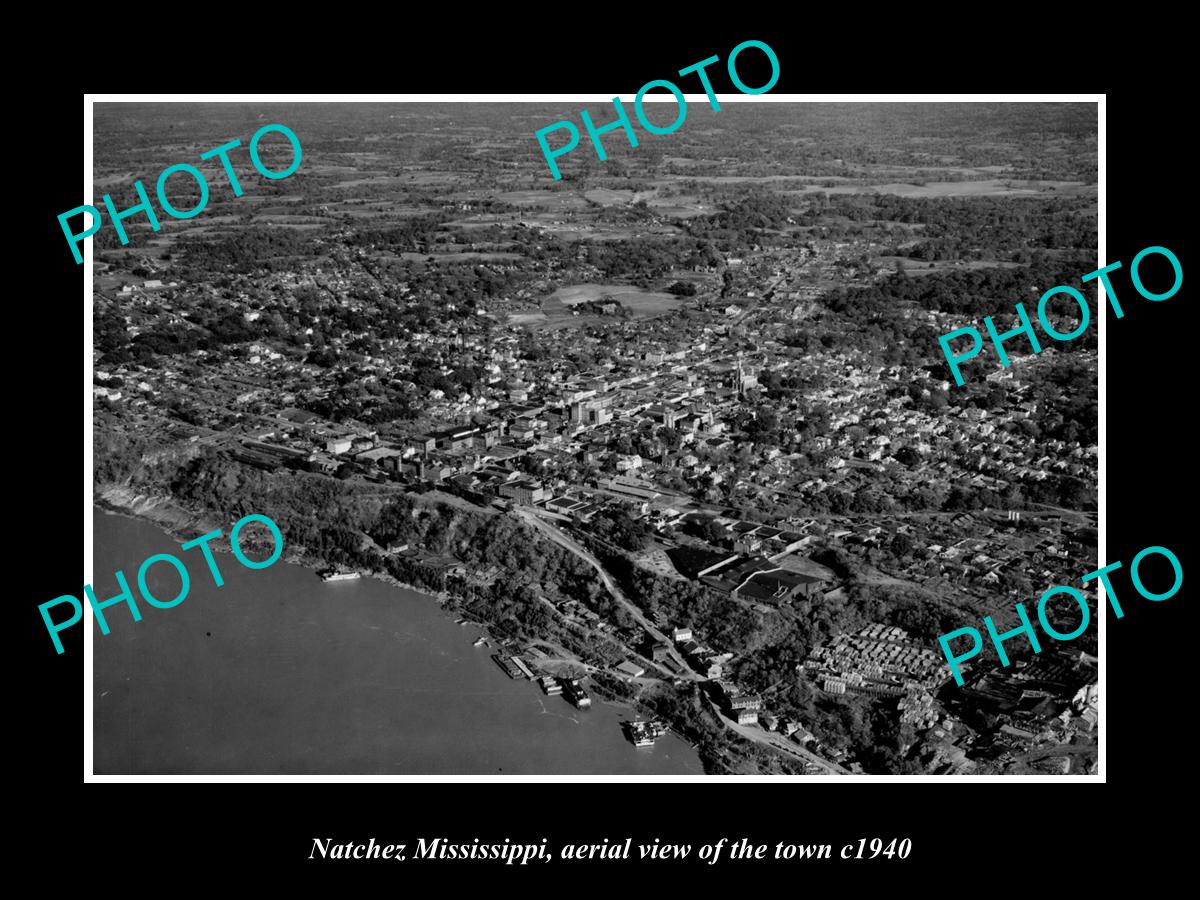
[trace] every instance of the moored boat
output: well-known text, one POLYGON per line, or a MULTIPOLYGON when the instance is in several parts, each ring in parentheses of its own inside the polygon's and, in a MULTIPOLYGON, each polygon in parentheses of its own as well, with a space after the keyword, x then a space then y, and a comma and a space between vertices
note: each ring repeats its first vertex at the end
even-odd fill
POLYGON ((589 708, 591 704, 591 698, 587 693, 579 679, 575 678, 563 680, 563 696, 579 709, 589 708))
POLYGON ((328 569, 317 572, 324 582, 333 582, 360 579, 360 573, 353 571, 339 571, 332 569, 328 569))
POLYGON ((638 747, 652 747, 658 738, 664 735, 668 730, 666 725, 658 720, 646 721, 638 719, 624 724, 626 735, 633 744, 638 747))

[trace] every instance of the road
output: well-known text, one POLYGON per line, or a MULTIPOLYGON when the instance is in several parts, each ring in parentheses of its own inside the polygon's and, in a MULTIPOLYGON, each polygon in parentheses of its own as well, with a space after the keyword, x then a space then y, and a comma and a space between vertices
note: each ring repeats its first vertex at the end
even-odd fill
POLYGON ((718 720, 728 728, 750 741, 767 746, 818 766, 825 770, 827 774, 850 775, 849 771, 835 763, 825 760, 775 732, 766 731, 756 726, 739 725, 724 716, 717 705, 710 698, 709 702, 718 720))
POLYGON ((1062 744, 1046 747, 1038 748, 1015 758, 1014 762, 1029 764, 1048 757, 1062 756, 1071 757, 1071 770, 1066 774, 1083 774, 1084 766, 1077 757, 1094 758, 1097 754, 1097 744, 1062 744))
MULTIPOLYGON (((623 593, 597 559, 585 549, 555 526, 541 518, 531 508, 513 507, 519 517, 560 546, 587 562, 596 570, 606 588, 616 601, 626 608, 634 619, 651 635, 668 646, 672 657, 682 669, 684 678, 697 682, 704 680, 686 664, 671 641, 662 634, 623 593)), ((709 699, 719 721, 743 737, 756 743, 765 745, 820 767, 829 773, 845 775, 851 773, 836 764, 818 756, 775 733, 765 731, 757 727, 738 725, 723 716, 718 707, 709 699)))
POLYGON ((690 667, 678 652, 673 642, 664 635, 620 589, 598 560, 584 548, 555 526, 541 518, 533 510, 522 507, 513 507, 520 518, 560 546, 582 559, 595 569, 606 589, 615 600, 624 607, 639 625, 656 640, 669 647, 669 655, 681 670, 681 675, 668 677, 679 677, 694 681, 703 680, 690 667))
MULTIPOLYGON (((818 513, 804 514, 802 518, 815 521, 834 520, 854 522, 862 520, 887 519, 946 519, 964 515, 1002 516, 1011 513, 1020 513, 1026 517, 1044 515, 1048 512, 1090 523, 1094 522, 1097 513, 1089 511, 1071 510, 1046 504, 1035 503, 1030 505, 1042 509, 1022 508, 992 508, 946 511, 931 510, 921 511, 868 513, 860 512, 838 514, 830 513, 818 513)), ((805 495, 781 489, 773 489, 773 493, 804 499, 805 495)), ((729 507, 717 507, 709 506, 708 509, 724 509, 729 507)))

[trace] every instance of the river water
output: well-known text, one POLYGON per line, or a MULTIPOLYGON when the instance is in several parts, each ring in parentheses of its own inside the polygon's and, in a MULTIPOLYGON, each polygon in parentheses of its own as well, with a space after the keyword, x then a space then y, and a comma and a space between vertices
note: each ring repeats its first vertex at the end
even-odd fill
MULTIPOLYGON (((481 630, 460 625, 432 599, 370 578, 325 584, 310 570, 281 562, 263 571, 246 570, 229 554, 214 555, 226 584, 215 588, 198 549, 181 554, 176 540, 152 524, 96 510, 94 534, 95 588, 99 601, 117 595, 114 569, 122 568, 137 598, 136 573, 143 559, 160 552, 183 558, 191 576, 191 592, 179 606, 163 610, 139 601, 143 621, 133 623, 124 604, 107 609, 111 633, 104 637, 94 624, 94 762, 96 774, 703 774, 696 752, 672 734, 650 748, 634 748, 619 727, 631 711, 595 700, 591 709, 579 712, 561 697, 546 697, 534 683, 509 679, 490 658, 491 649, 471 645, 481 630)), ((167 601, 177 594, 179 578, 168 564, 160 563, 147 576, 151 592, 167 601)))

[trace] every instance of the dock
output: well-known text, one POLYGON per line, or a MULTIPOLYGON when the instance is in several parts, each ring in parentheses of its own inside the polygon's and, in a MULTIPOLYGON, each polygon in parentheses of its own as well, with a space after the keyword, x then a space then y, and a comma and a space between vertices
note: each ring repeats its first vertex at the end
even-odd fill
POLYGON ((492 655, 492 658, 509 677, 515 679, 522 679, 527 678, 531 680, 535 680, 536 676, 520 658, 515 656, 508 656, 498 653, 492 655))
POLYGON ((500 668, 511 678, 516 679, 523 678, 524 674, 517 666, 512 663, 511 659, 500 654, 493 654, 491 658, 495 661, 500 668))

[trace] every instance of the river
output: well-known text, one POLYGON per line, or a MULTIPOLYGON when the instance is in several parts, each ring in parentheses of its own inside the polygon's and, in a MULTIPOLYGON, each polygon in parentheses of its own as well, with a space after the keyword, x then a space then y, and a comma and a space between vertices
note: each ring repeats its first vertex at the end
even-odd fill
MULTIPOLYGON (((619 723, 631 717, 628 709, 595 700, 590 710, 578 711, 561 697, 544 696, 534 683, 509 679, 490 658, 492 650, 472 645, 481 632, 476 626, 459 626, 434 599, 370 578, 326 584, 309 570, 282 562, 259 572, 241 567, 230 554, 215 554, 225 585, 214 586, 198 549, 182 554, 191 575, 191 592, 179 606, 160 610, 138 600, 143 619, 133 623, 124 604, 107 610, 111 633, 104 637, 94 624, 94 766, 96 774, 556 774, 701 775, 702 765, 692 747, 670 734, 651 748, 634 748, 624 737, 619 723)), ((152 524, 96 510, 94 531, 95 589, 99 601, 118 593, 113 569, 122 568, 136 596, 136 573, 142 561, 154 553, 180 554, 178 542, 152 524)), ((154 594, 168 600, 178 591, 178 577, 168 564, 157 564, 148 575, 154 594)))

